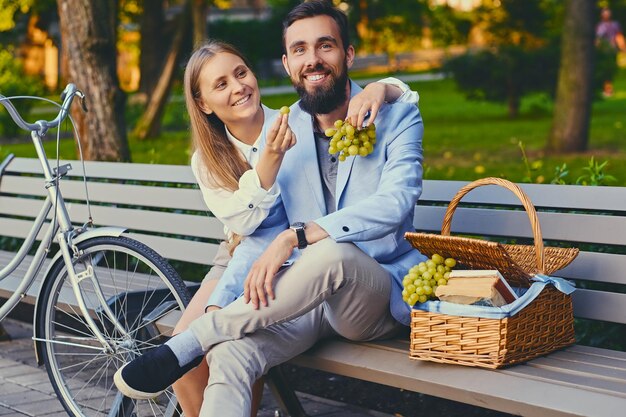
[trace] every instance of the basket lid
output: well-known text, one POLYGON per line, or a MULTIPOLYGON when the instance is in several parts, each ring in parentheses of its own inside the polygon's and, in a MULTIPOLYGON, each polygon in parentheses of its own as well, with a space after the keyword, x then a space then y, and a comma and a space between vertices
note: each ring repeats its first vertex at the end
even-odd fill
POLYGON ((497 269, 514 286, 526 287, 530 286, 530 278, 537 273, 551 274, 569 264, 578 254, 578 248, 544 247, 544 271, 539 271, 537 267, 535 247, 531 245, 513 245, 458 236, 446 236, 426 233, 408 232, 404 236, 412 245, 423 254, 430 257, 435 253, 445 257, 451 257, 461 264, 471 269, 497 269))

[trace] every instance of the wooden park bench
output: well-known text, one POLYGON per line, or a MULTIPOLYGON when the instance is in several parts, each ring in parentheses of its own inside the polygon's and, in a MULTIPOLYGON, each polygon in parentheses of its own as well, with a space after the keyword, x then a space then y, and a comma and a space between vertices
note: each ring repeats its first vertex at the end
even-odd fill
MULTIPOLYGON (((338 339, 325 341, 291 361, 293 364, 514 414, 529 416, 619 416, 626 410, 626 351, 576 345, 524 364, 498 370, 491 370, 411 360, 408 356, 408 337, 401 339, 368 343, 354 343, 338 339)), ((189 167, 137 164, 89 162, 87 168, 95 224, 126 227, 130 236, 144 242, 171 260, 193 266, 182 271, 183 279, 202 278, 223 236, 221 223, 208 214, 189 167)), ((547 243, 564 242, 581 248, 581 253, 572 264, 555 275, 577 281, 580 288, 574 294, 574 314, 578 319, 616 324, 614 332, 622 332, 622 342, 626 320, 626 245, 626 188, 523 184, 523 188, 537 208, 544 239, 547 243)), ((514 195, 505 189, 490 186, 471 191, 455 212, 451 232, 487 238, 515 239, 517 243, 529 241, 532 236, 527 216, 514 195)), ((44 194, 37 159, 16 158, 7 167, 0 180, 0 237, 25 237, 31 218, 38 214, 32 203, 44 194)), ((416 209, 414 225, 418 231, 439 232, 447 203, 465 183, 454 181, 424 181, 424 192, 416 209)), ((72 161, 73 169, 62 185, 63 193, 71 204, 72 218, 86 220, 80 162, 72 161)), ((279 402, 292 417, 306 415, 280 378, 270 379, 279 396, 279 402)), ((11 280, 0 281, 0 298, 11 292, 11 280)), ((0 265, 12 254, 0 251, 0 265)), ((32 302, 35 288, 24 299, 32 302)), ((162 325, 171 327, 172 322, 163 321, 162 325)))

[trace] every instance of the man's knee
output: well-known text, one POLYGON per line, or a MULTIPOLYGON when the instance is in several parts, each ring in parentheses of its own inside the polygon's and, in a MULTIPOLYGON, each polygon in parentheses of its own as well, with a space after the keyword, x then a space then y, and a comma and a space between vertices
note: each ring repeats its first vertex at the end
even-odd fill
POLYGON ((317 264, 336 265, 344 263, 349 263, 355 261, 361 256, 368 256, 352 243, 340 243, 336 242, 331 238, 327 238, 310 246, 302 253, 302 259, 309 259, 317 264))

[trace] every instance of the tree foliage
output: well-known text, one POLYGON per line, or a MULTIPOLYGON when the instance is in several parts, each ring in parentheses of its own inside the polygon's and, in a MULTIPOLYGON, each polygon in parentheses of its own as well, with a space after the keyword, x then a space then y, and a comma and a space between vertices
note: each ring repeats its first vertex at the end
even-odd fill
POLYGON ((507 103, 509 116, 514 118, 518 115, 521 98, 530 92, 543 91, 553 94, 558 66, 558 46, 555 35, 560 16, 560 7, 555 1, 541 0, 487 0, 476 10, 474 23, 484 31, 487 43, 486 49, 477 52, 471 51, 448 62, 445 68, 452 72, 459 88, 471 98, 507 103))
MULTIPOLYGON (((36 96, 43 94, 43 83, 39 78, 24 75, 20 60, 14 56, 13 47, 0 46, 0 94, 9 97, 14 95, 25 96, 29 95, 36 96)), ((0 134, 5 137, 14 137, 18 135, 21 130, 12 120, 10 116, 4 107, 0 106, 0 134)), ((20 114, 25 118, 34 103, 31 99, 20 99, 11 101, 20 114)))

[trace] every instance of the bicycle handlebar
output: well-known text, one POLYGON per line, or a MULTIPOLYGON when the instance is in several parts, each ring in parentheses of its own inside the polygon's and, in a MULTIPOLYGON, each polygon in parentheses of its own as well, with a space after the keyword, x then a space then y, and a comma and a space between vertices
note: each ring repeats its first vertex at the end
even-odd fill
POLYGON ((21 128, 28 131, 37 131, 43 134, 50 128, 53 128, 59 125, 67 116, 74 97, 77 96, 84 100, 84 94, 73 84, 71 83, 66 86, 61 95, 62 102, 60 111, 55 118, 51 121, 40 120, 34 123, 26 122, 20 115, 17 110, 7 97, 0 94, 0 102, 7 110, 14 122, 21 128))

